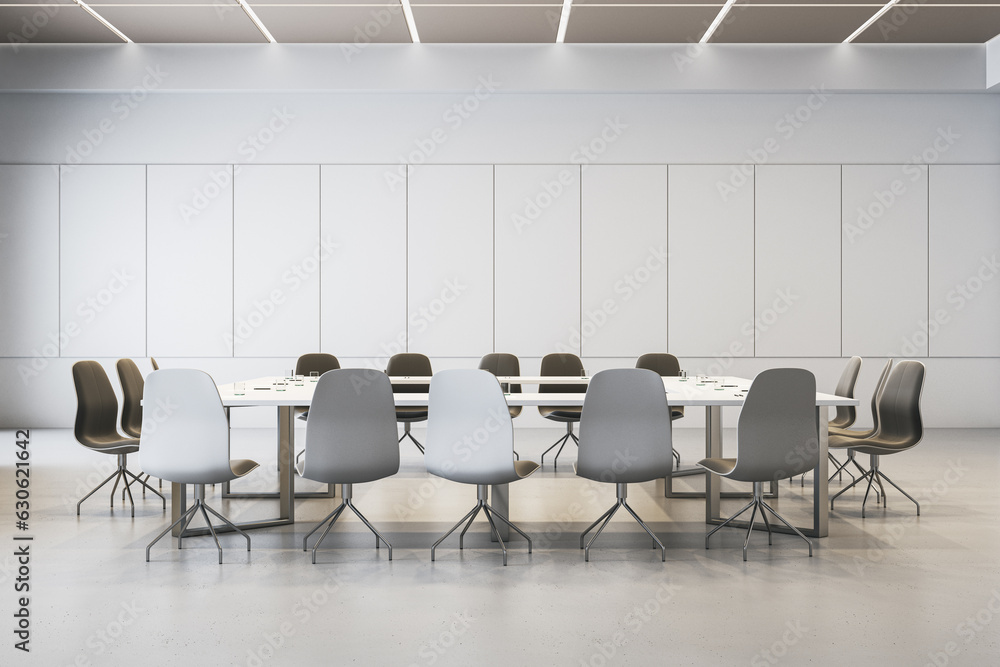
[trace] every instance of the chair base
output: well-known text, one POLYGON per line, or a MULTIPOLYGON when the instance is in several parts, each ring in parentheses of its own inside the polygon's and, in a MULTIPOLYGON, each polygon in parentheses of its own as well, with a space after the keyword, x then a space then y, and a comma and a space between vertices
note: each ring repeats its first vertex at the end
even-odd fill
POLYGON ((713 529, 705 537, 705 547, 709 550, 709 538, 716 532, 733 521, 747 510, 753 508, 747 528, 747 532, 743 547, 743 560, 747 562, 747 552, 750 536, 753 532, 754 520, 759 509, 768 533, 769 546, 772 544, 772 533, 766 512, 770 513, 784 524, 807 543, 810 557, 812 557, 812 543, 802 532, 787 521, 763 500, 763 482, 753 482, 753 497, 751 501, 735 514, 713 529))
POLYGON ((127 469, 127 454, 118 454, 118 464, 116 470, 77 503, 77 515, 80 515, 82 503, 113 479, 115 480, 110 496, 110 505, 113 510, 115 493, 120 481, 124 480, 122 500, 127 492, 131 508, 131 516, 134 517, 135 506, 131 492, 129 476, 143 486, 143 496, 147 488, 163 500, 163 511, 166 509, 165 497, 147 484, 133 473, 127 469))
POLYGON ((879 494, 881 490, 881 503, 884 509, 886 506, 886 495, 881 481, 887 482, 915 504, 918 517, 920 513, 920 503, 879 470, 879 455, 870 454, 871 466, 862 476, 839 492, 830 499, 831 509, 833 511, 836 498, 866 479, 868 480, 864 499, 862 505, 861 517, 865 519, 865 507, 869 493, 873 487, 873 483, 877 484, 876 495, 876 504, 879 504, 879 494))
POLYGON ((202 514, 218 549, 218 561, 221 565, 223 561, 223 551, 217 535, 209 517, 208 512, 214 515, 230 528, 244 536, 247 542, 247 552, 251 550, 251 541, 250 536, 206 503, 204 499, 204 484, 197 484, 195 488, 195 497, 194 504, 179 518, 158 535, 154 540, 147 545, 146 552, 146 562, 150 561, 150 551, 153 545, 179 524, 181 525, 178 537, 178 549, 183 549, 182 544, 184 533, 199 509, 202 514))
POLYGON ((372 525, 367 519, 354 505, 352 501, 352 484, 342 484, 342 503, 329 514, 303 537, 303 552, 308 550, 307 544, 308 538, 324 525, 328 524, 325 530, 312 549, 312 563, 315 564, 317 551, 346 507, 353 511, 375 536, 376 540, 375 548, 380 549, 380 543, 385 543, 388 548, 388 560, 392 561, 392 546, 372 525))
POLYGON ((567 433, 558 440, 544 452, 541 454, 541 465, 544 465, 544 456, 553 449, 558 446, 559 448, 553 461, 554 465, 554 469, 557 469, 558 458, 561 453, 563 448, 571 437, 578 447, 579 445, 579 441, 577 437, 573 432, 573 422, 567 422, 567 433))
POLYGON ((403 439, 409 437, 411 441, 414 443, 421 453, 424 453, 424 448, 420 442, 412 435, 411 430, 411 426, 410 422, 404 422, 404 431, 403 435, 399 439, 398 443, 402 443, 403 439))
POLYGON ((582 532, 580 536, 580 548, 585 550, 585 561, 589 563, 589 552, 591 547, 603 531, 619 508, 624 507, 652 539, 655 547, 659 547, 661 551, 661 561, 665 562, 665 546, 627 503, 627 483, 617 483, 617 500, 615 504, 582 532), (588 543, 584 544, 585 536, 600 523, 600 527, 588 543))
POLYGON ((494 509, 487 503, 488 485, 477 485, 477 493, 478 501, 476 506, 431 546, 431 562, 435 561, 436 548, 460 526, 466 524, 460 535, 460 550, 464 548, 464 535, 471 526, 473 521, 480 511, 484 513, 490 525, 492 535, 495 536, 502 552, 503 565, 507 566, 507 549, 497 529, 494 518, 500 520, 527 540, 528 548, 528 554, 532 553, 532 539, 501 514, 494 509))

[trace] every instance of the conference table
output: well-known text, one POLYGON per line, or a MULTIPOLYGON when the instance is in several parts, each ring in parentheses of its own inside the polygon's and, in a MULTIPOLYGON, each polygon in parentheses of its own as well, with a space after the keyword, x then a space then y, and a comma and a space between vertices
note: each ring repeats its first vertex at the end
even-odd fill
MULTIPOLYGON (((236 523, 244 530, 292 524, 295 520, 294 463, 294 421, 295 407, 309 407, 318 377, 265 377, 234 383, 219 385, 220 397, 225 408, 273 406, 277 412, 278 494, 243 494, 247 497, 277 497, 279 510, 276 518, 236 523)), ((723 456, 723 407, 741 407, 752 380, 729 376, 717 377, 663 377, 668 404, 672 406, 699 406, 705 408, 705 457, 714 458, 723 456)), ((828 411, 831 406, 858 405, 858 399, 816 393, 816 417, 818 441, 818 464, 814 470, 812 525, 798 527, 809 537, 824 537, 828 535, 828 411)), ((501 376, 496 379, 504 389, 508 404, 512 406, 545 406, 581 407, 586 393, 542 393, 534 392, 506 393, 511 385, 587 385, 590 377, 570 376, 501 376)), ((720 513, 722 495, 720 479, 717 475, 705 474, 706 524, 718 524, 724 520, 720 513)), ((420 407, 428 405, 428 393, 394 393, 396 407, 420 407)), ((491 503, 498 512, 507 516, 509 507, 508 485, 493 485, 491 503)), ((184 485, 173 484, 172 513, 175 520, 186 509, 187 501, 184 485)), ((429 384, 431 377, 391 377, 392 385, 429 384)), ((783 526, 771 526, 776 532, 792 532, 783 526)), ((195 529, 190 534, 198 534, 201 530, 195 529)), ((666 482, 669 491, 670 478, 666 482)))

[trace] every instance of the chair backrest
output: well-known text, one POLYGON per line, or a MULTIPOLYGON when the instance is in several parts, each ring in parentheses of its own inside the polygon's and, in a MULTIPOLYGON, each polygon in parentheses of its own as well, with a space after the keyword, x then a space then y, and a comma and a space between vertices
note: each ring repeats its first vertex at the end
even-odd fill
POLYGON ((339 361, 334 355, 326 353, 309 353, 300 356, 297 360, 295 374, 300 375, 307 376, 314 371, 321 375, 331 370, 341 369, 339 361))
POLYGON ((429 397, 429 413, 426 440, 425 462, 428 472, 450 480, 473 484, 504 483, 516 478, 513 450, 513 428, 507 404, 497 379, 487 371, 476 369, 452 369, 438 372, 431 381, 429 397))
MULTIPOLYGON (((413 376, 420 377, 433 375, 431 363, 427 356, 419 353, 399 353, 389 358, 385 373, 390 376, 413 376)), ((398 384, 393 386, 394 393, 429 393, 429 385, 398 384)))
MULTIPOLYGON (((520 371, 519 360, 515 355, 507 353, 491 353, 483 356, 478 367, 481 370, 486 370, 496 376, 506 376, 511 377, 520 375, 520 371)), ((510 386, 510 393, 521 393, 521 387, 518 383, 510 386)))
POLYGON ((737 460, 735 468, 727 477, 743 481, 768 481, 792 477, 815 468, 819 459, 818 425, 816 419, 816 384, 814 375, 807 370, 794 368, 767 369, 756 376, 748 392, 739 418, 737 460))
POLYGON ((390 476, 398 472, 400 460, 392 386, 384 373, 368 369, 336 369, 324 373, 318 381, 309 411, 302 475, 309 479, 325 482, 347 484, 368 482, 390 476))
POLYGON ((635 368, 649 369, 663 377, 675 377, 680 375, 680 364, 676 356, 668 353, 648 353, 640 356, 635 364, 635 368))
POLYGON ((89 360, 75 363, 72 370, 78 404, 74 429, 75 438, 84 446, 98 446, 116 440, 122 439, 117 430, 118 412, 118 402, 112 386, 103 367, 99 362, 89 360))
POLYGON ((229 447, 229 425, 215 382, 206 372, 193 369, 166 369, 152 372, 146 379, 143 398, 144 414, 139 451, 141 470, 156 477, 176 483, 203 484, 223 482, 234 478, 230 462, 229 447))
POLYGON ((642 482, 665 476, 670 473, 672 462, 672 436, 670 410, 661 376, 649 369, 612 369, 596 373, 590 381, 581 414, 577 474, 588 479, 612 483, 642 482))
POLYGON ((878 401, 879 429, 874 438, 880 441, 902 446, 913 446, 922 438, 922 421, 920 409, 920 398, 924 381, 925 367, 920 361, 907 360, 898 363, 889 376, 882 391, 878 401))
MULTIPOLYGON (((540 371, 540 376, 567 376, 580 377, 584 368, 583 363, 577 355, 569 353, 555 353, 544 356, 541 362, 540 371)), ((554 384, 541 384, 539 388, 539 393, 584 393, 588 390, 585 384, 568 384, 564 385, 554 384)))
MULTIPOLYGON (((833 394, 853 399, 856 384, 862 365, 862 358, 854 355, 848 362, 844 369, 833 394)), ((836 406, 836 415, 829 421, 830 426, 845 428, 851 425, 856 421, 857 413, 855 406, 836 406)))
POLYGON ((879 415, 879 401, 888 379, 893 365, 893 359, 889 358, 882 370, 871 400, 872 427, 870 433, 874 434, 878 432, 880 422, 879 415))
POLYGON ((121 419, 121 428, 125 433, 134 438, 140 437, 142 421, 142 400, 144 385, 144 380, 137 366, 133 360, 126 358, 118 360, 116 367, 122 389, 123 397, 121 419))

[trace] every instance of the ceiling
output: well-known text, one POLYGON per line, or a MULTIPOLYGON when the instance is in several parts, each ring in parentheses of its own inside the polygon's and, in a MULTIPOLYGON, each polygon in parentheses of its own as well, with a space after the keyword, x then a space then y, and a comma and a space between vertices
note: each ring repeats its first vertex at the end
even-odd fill
POLYGON ((412 43, 682 43, 840 43, 850 38, 855 43, 983 43, 1000 34, 1000 0, 728 0, 0 0, 0 32, 7 43, 267 43, 412 43))

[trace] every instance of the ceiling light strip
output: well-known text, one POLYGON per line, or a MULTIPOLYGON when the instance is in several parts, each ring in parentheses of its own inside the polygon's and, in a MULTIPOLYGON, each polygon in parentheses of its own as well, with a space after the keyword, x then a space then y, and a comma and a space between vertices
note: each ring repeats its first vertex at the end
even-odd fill
POLYGON ((246 14, 269 43, 275 43, 277 42, 250 6, 246 2, 245 0, 236 0, 246 14))
POLYGON ((900 1, 898 0, 890 0, 869 19, 848 37, 844 41, 845 44, 850 43, 881 17, 890 9, 900 1))
POLYGON ((413 43, 419 43, 420 39, 418 33, 413 15, 410 0, 400 0, 406 23, 413 43))
POLYGON ((75 0, 76 4, 111 31, 126 43, 132 43, 134 42, 108 21, 95 10, 82 0, 75 0))
POLYGON ((563 0, 563 4, 560 17, 556 39, 556 43, 564 43, 573 0, 563 0))
POLYGON ((699 43, 707 43, 712 36, 721 24, 735 2, 735 0, 727 0, 725 5, 722 8, 702 37, 699 41, 699 43))

